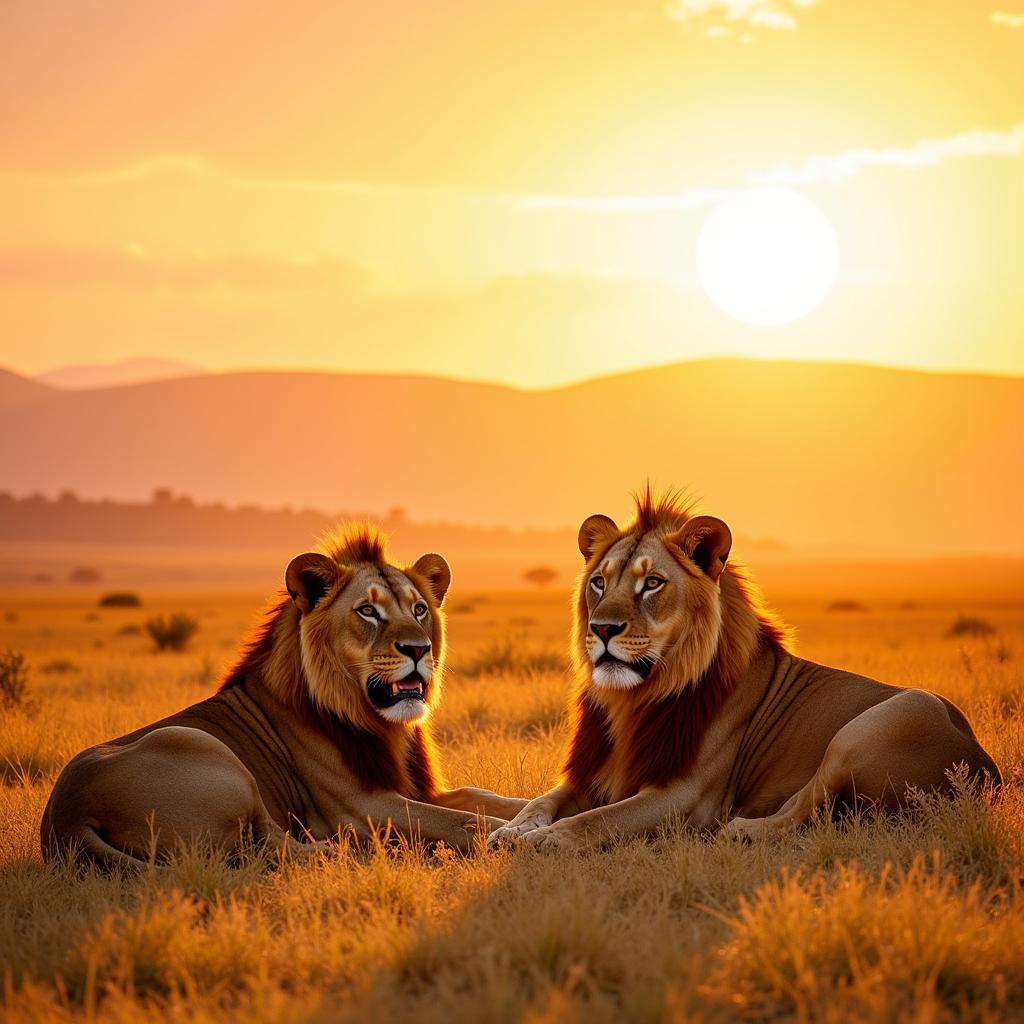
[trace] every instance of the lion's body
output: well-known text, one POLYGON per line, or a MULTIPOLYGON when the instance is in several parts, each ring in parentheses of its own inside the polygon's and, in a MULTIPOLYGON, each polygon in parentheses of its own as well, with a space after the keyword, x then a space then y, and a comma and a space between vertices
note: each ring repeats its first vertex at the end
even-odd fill
MULTIPOLYGON (((301 609, 287 597, 278 600, 216 695, 157 722, 78 754, 59 776, 44 813, 41 831, 42 850, 47 860, 67 849, 105 866, 137 864, 150 857, 163 858, 183 841, 206 841, 228 853, 246 838, 307 851, 345 831, 360 837, 387 826, 404 835, 468 850, 477 827, 489 832, 526 802, 475 790, 444 791, 426 723, 377 712, 346 667, 370 662, 382 666, 407 659, 393 655, 393 637, 387 633, 371 658, 359 652, 345 616, 332 611, 342 594, 370 577, 375 601, 386 601, 384 580, 396 596, 404 585, 420 609, 431 585, 411 568, 401 572, 385 564, 383 547, 357 546, 350 540, 330 556, 342 572, 316 608, 301 609)), ((437 694, 444 645, 443 618, 431 598, 422 616, 430 626, 422 651, 435 651, 426 681, 418 682, 424 718, 437 694)), ((410 623, 399 617, 396 597, 392 617, 409 635, 410 623)))
POLYGON ((972 776, 999 785, 999 770, 975 738, 964 714, 947 700, 923 691, 897 687, 797 658, 788 648, 787 630, 762 607, 754 587, 740 570, 726 564, 729 536, 725 525, 668 503, 656 506, 647 499, 632 527, 622 532, 604 517, 592 517, 580 532, 587 567, 580 580, 575 627, 576 684, 572 702, 572 732, 561 785, 535 800, 491 837, 494 843, 520 838, 535 845, 574 846, 616 835, 642 834, 676 818, 696 827, 726 826, 734 834, 743 836, 804 823, 826 802, 867 803, 889 810, 903 806, 908 786, 927 791, 949 788, 948 771, 963 762, 972 776))

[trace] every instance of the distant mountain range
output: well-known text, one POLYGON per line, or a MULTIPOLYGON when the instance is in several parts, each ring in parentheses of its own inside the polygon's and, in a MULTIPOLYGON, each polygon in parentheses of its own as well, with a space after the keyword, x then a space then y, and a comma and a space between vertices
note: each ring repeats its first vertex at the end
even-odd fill
POLYGON ((8 372, 0 372, 0 488, 18 494, 75 489, 80 495, 141 499, 161 485, 206 501, 317 508, 405 508, 419 521, 555 528, 571 526, 595 510, 625 518, 630 494, 649 479, 657 486, 686 488, 743 536, 779 538, 796 557, 827 553, 866 558, 944 554, 1024 554, 1024 379, 932 373, 859 366, 723 359, 674 364, 542 391, 420 377, 268 372, 203 375, 113 387, 61 391, 8 372))
POLYGON ((96 363, 80 364, 58 367, 36 375, 35 380, 55 387, 71 389, 110 387, 185 376, 206 372, 189 363, 159 358, 137 358, 111 363, 96 363))

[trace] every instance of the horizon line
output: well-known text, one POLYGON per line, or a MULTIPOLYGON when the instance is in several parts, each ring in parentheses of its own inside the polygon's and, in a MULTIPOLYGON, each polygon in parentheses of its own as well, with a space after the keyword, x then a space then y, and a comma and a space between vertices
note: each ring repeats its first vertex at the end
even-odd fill
POLYGON ((556 392, 602 381, 665 369, 712 363, 753 363, 845 369, 883 370, 901 374, 922 374, 935 377, 966 377, 997 380, 1023 380, 1024 372, 930 366, 844 359, 779 357, 732 353, 724 353, 653 363, 587 375, 548 384, 526 385, 495 378, 383 369, 367 370, 309 366, 245 365, 214 368, 188 363, 189 369, 179 374, 144 378, 134 381, 76 387, 52 384, 42 378, 65 369, 88 367, 115 367, 139 360, 179 361, 167 356, 147 354, 107 362, 63 364, 37 373, 28 372, 3 363, 0 368, 22 379, 59 393, 77 393, 114 390, 211 377, 273 374, 367 378, 399 378, 502 388, 523 393, 556 392))

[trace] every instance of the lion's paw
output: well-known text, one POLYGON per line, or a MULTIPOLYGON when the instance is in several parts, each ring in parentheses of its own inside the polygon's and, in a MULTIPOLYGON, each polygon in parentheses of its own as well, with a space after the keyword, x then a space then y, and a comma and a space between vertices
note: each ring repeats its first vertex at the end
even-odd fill
POLYGON ((514 846, 518 844, 534 832, 550 825, 550 818, 546 815, 538 813, 529 816, 521 821, 515 820, 492 831, 488 838, 488 848, 493 851, 505 846, 514 846))
POLYGON ((547 852, 557 850, 568 851, 580 849, 582 845, 580 841, 572 831, 552 825, 534 829, 523 836, 522 841, 536 850, 547 852))
POLYGON ((757 818, 747 818, 737 817, 730 820, 725 827, 725 834, 733 839, 751 842, 763 835, 764 831, 763 819, 757 818))

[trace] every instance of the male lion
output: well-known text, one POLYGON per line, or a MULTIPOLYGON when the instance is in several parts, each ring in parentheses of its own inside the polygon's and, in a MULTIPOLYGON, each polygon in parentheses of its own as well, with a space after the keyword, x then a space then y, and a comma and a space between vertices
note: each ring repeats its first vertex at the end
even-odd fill
POLYGON ((787 650, 784 627, 764 610, 751 583, 727 561, 732 536, 724 521, 697 515, 669 499, 655 503, 648 492, 638 503, 637 521, 621 531, 608 516, 590 516, 579 530, 579 547, 587 563, 578 585, 574 631, 575 684, 572 734, 561 785, 530 802, 512 821, 490 834, 490 846, 519 839, 538 847, 575 847, 617 836, 649 833, 666 820, 677 819, 696 827, 725 826, 732 835, 747 837, 802 824, 831 799, 846 805, 863 799, 885 810, 901 807, 909 785, 925 791, 949 789, 947 771, 963 761, 972 775, 1000 784, 999 770, 976 739, 964 714, 947 699, 921 690, 900 688, 800 659, 787 650))
POLYGON ((440 607, 450 582, 450 568, 439 554, 426 554, 406 570, 388 563, 382 536, 367 528, 357 528, 326 545, 326 553, 305 553, 291 560, 285 574, 287 593, 273 604, 216 695, 157 722, 79 753, 59 776, 42 818, 41 843, 47 861, 67 849, 103 866, 137 865, 150 856, 163 857, 181 840, 202 839, 229 853, 247 832, 258 842, 316 848, 302 840, 326 840, 345 830, 363 837, 387 824, 400 834, 469 851, 476 828, 489 833, 527 802, 476 789, 443 790, 425 720, 439 699, 444 653, 444 619, 440 607))

